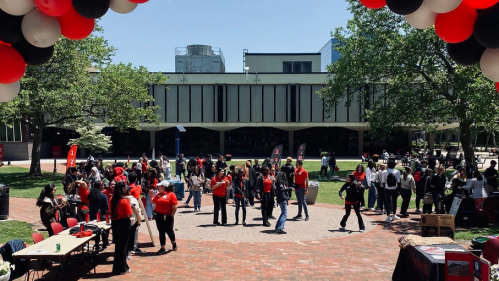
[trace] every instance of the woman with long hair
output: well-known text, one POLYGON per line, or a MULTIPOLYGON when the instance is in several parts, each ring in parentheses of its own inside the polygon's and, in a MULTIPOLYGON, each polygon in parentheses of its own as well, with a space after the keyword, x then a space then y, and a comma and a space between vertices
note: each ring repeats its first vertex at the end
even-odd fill
POLYGON ((360 206, 359 201, 361 194, 361 188, 357 181, 357 177, 352 174, 347 176, 347 182, 340 188, 339 195, 342 200, 345 200, 345 209, 346 213, 340 223, 340 230, 345 231, 346 223, 350 215, 352 206, 354 210, 358 219, 359 229, 360 232, 364 232, 365 228, 360 212, 360 206), (343 191, 346 191, 346 197, 342 196, 343 191))
POLYGON ((402 171, 402 172, 400 193, 403 200, 401 207, 401 217, 408 217, 409 215, 407 212, 412 195, 412 191, 416 189, 415 181, 413 175, 412 177, 412 172, 411 168, 407 167, 402 171))
MULTIPOLYGON (((284 230, 285 223, 287 218, 287 203, 289 199, 289 191, 293 189, 288 186, 288 181, 285 172, 278 172, 276 178, 276 192, 277 202, 281 210, 281 213, 276 223, 276 232, 279 234, 287 234, 284 230)), ((276 168, 278 167, 276 163, 276 168)))
POLYGON ((159 232, 160 243, 161 247, 157 254, 160 255, 167 253, 165 249, 166 243, 166 238, 165 234, 167 234, 172 244, 173 251, 177 251, 177 247, 174 229, 174 217, 176 213, 177 207, 177 200, 176 196, 174 192, 174 184, 167 181, 163 181, 158 184, 158 192, 153 198, 153 190, 150 191, 151 203, 155 204, 155 211, 154 209, 156 225, 159 232))
POLYGON ((222 217, 222 221, 221 225, 226 225, 227 223, 226 202, 226 198, 228 181, 224 175, 225 173, 223 169, 220 168, 216 169, 215 177, 211 181, 211 188, 213 193, 214 215, 213 224, 220 225, 220 222, 218 221, 219 215, 219 211, 221 208, 222 217))
POLYGON ((271 225, 268 220, 269 220, 270 209, 274 207, 271 198, 271 194, 273 182, 270 175, 270 168, 266 165, 261 166, 261 173, 257 181, 258 196, 261 202, 261 211, 263 223, 263 226, 269 227, 271 225))
POLYGON ((153 195, 157 194, 156 193, 158 181, 156 171, 157 170, 153 168, 148 170, 147 174, 147 178, 146 178, 142 187, 146 192, 146 201, 145 208, 147 217, 149 221, 152 221, 153 215, 153 211, 154 207, 152 205, 151 200, 152 198, 149 191, 153 190, 153 195))
POLYGON ((47 229, 49 236, 55 235, 50 224, 56 221, 56 212, 61 208, 65 207, 66 203, 65 201, 62 201, 62 205, 59 205, 55 199, 56 189, 55 184, 47 184, 41 192, 37 200, 36 204, 40 209, 40 216, 42 223, 47 229))
POLYGON ((469 192, 471 191, 473 198, 475 199, 488 197, 486 190, 484 188, 484 181, 482 176, 478 170, 473 171, 473 177, 469 183, 467 184, 469 185, 464 186, 464 189, 469 192))
POLYGON ((131 223, 130 219, 133 213, 131 207, 130 202, 126 197, 126 188, 125 183, 120 181, 116 185, 111 202, 111 214, 112 224, 111 224, 115 246, 113 266, 112 273, 121 275, 131 271, 127 263, 127 246, 131 228, 131 223))
POLYGON ((359 164, 353 174, 355 177, 358 184, 360 188, 360 195, 359 199, 360 207, 365 210, 365 203, 364 192, 366 187, 367 189, 367 183, 365 170, 363 165, 359 164))
POLYGON ((204 182, 205 179, 200 166, 196 166, 195 165, 194 170, 189 178, 190 184, 191 182, 191 192, 193 197, 194 203, 194 212, 200 212, 201 210, 201 203, 202 193, 204 182), (194 178, 192 177, 195 177, 196 181, 196 183, 193 182, 194 178))
POLYGON ((247 186, 247 182, 245 178, 245 169, 240 168, 237 175, 232 182, 234 192, 235 214, 236 221, 235 225, 239 225, 239 211, 242 206, 243 212, 243 218, 242 225, 246 227, 246 199, 248 190, 247 186))

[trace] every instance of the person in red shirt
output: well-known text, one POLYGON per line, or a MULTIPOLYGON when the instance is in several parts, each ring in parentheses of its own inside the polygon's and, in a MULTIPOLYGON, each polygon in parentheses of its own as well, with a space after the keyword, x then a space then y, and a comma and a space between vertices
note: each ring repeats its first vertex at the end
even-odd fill
POLYGON ((114 191, 116 184, 117 183, 113 180, 112 180, 107 187, 103 192, 107 197, 108 199, 109 206, 111 206, 111 200, 113 196, 114 191))
POLYGON ((85 213, 89 211, 89 203, 88 199, 89 191, 89 186, 83 181, 79 180, 75 182, 75 183, 78 189, 78 194, 80 197, 80 202, 77 207, 77 215, 80 221, 85 221, 85 213))
POLYGON ((202 159, 203 155, 201 154, 197 156, 196 160, 197 164, 199 167, 203 167, 203 165, 204 159, 202 159))
POLYGON ((303 167, 303 160, 296 160, 295 181, 295 194, 297 198, 298 204, 298 215, 294 219, 302 218, 302 208, 304 211, 306 216, 305 221, 309 221, 309 216, 306 201, 306 194, 308 193, 309 179, 308 173, 303 167))
POLYGON ((142 192, 142 189, 140 185, 136 185, 137 179, 137 174, 133 172, 128 175, 128 176, 130 191, 130 195, 137 199, 138 200, 140 200, 140 196, 142 192))
POLYGON ((271 193, 273 182, 270 176, 269 172, 269 168, 267 165, 263 165, 261 169, 262 173, 259 177, 257 181, 257 186, 259 193, 258 197, 260 197, 261 205, 261 210, 263 222, 263 226, 269 227, 271 225, 268 220, 269 218, 270 209, 273 208, 273 202, 271 205, 271 193))
POLYGON ((224 171, 221 167, 216 170, 216 175, 211 181, 211 188, 213 193, 214 213, 214 217, 213 224, 220 225, 220 223, 218 220, 219 215, 219 211, 221 208, 222 218, 222 225, 226 225, 227 223, 226 202, 227 186, 229 183, 226 177, 224 177, 224 171))
POLYGON ((115 187, 113 196, 111 202, 111 217, 112 221, 111 224, 115 246, 113 266, 112 273, 121 275, 131 271, 126 261, 127 255, 127 245, 130 234, 131 227, 131 223, 130 219, 133 215, 130 202, 126 197, 126 186, 124 182, 118 182, 115 187))
POLYGON ((360 196, 359 198, 360 208, 365 209, 365 200, 364 195, 365 187, 367 186, 367 182, 365 178, 366 176, 366 174, 363 165, 359 164, 356 168, 356 171, 352 172, 355 177, 360 187, 360 196))
POLYGON ((159 193, 153 197, 153 190, 150 191, 151 203, 156 205, 154 209, 156 224, 159 234, 160 241, 161 247, 157 254, 162 255, 167 253, 165 249, 166 242, 166 238, 165 233, 167 234, 172 244, 173 251, 177 251, 177 247, 174 229, 174 218, 177 208, 177 200, 176 196, 174 192, 174 184, 167 181, 162 181, 157 185, 159 193))

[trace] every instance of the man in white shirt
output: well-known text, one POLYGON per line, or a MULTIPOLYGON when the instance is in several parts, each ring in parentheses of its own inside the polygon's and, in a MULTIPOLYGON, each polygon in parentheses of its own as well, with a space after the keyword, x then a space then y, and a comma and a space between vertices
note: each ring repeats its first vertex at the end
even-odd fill
POLYGON ((385 200, 385 207, 387 215, 386 222, 391 222, 391 221, 400 219, 400 217, 396 216, 397 201, 399 194, 398 188, 400 185, 400 171, 396 170, 394 165, 396 165, 394 161, 389 161, 387 170, 383 171, 382 176, 382 186, 384 186, 385 200), (392 212, 394 216, 390 217, 390 212, 392 212))
POLYGON ((330 157, 329 153, 327 153, 322 157, 321 162, 321 168, 319 178, 320 181, 323 172, 324 170, 324 176, 326 181, 327 179, 327 171, 329 163, 329 157, 330 157))

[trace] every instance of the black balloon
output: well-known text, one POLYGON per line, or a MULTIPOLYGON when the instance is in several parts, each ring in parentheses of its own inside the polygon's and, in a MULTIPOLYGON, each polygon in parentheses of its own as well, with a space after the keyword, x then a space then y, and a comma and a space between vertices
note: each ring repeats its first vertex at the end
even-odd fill
POLYGON ((423 0, 387 0, 387 5, 390 10, 397 14, 402 15, 407 15, 413 13, 419 9, 423 3, 423 0))
POLYGON ((483 46, 487 48, 499 48, 499 4, 484 10, 479 14, 474 27, 474 35, 477 41, 483 46))
POLYGON ((0 9, 0 21, 14 21, 20 24, 21 24, 22 20, 24 16, 14 16, 7 13, 0 9))
POLYGON ((472 36, 463 42, 454 44, 452 43, 447 43, 447 50, 449 55, 457 64, 464 65, 472 65, 480 62, 480 60, 486 48, 479 44, 473 36, 472 36))
POLYGON ((22 32, 20 24, 14 21, 6 21, 0 20, 0 41, 11 44, 17 42, 23 38, 22 32))
POLYGON ((72 2, 75 9, 81 16, 88 18, 94 19, 99 18, 106 14, 106 13, 110 7, 110 0, 73 0, 72 2))
POLYGON ((32 45, 23 37, 20 41, 11 46, 16 49, 22 56, 27 64, 37 66, 47 63, 52 57, 54 53, 54 45, 46 48, 39 48, 32 45))

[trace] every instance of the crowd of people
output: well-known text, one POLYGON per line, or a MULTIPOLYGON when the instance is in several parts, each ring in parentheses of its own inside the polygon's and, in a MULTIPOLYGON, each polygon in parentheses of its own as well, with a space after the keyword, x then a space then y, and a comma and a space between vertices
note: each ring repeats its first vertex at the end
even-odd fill
POLYGON ((474 199, 484 198, 489 194, 497 191, 497 181, 498 173, 495 167, 497 163, 494 159, 482 175, 472 164, 470 160, 466 160, 464 166, 457 165, 455 170, 450 176, 446 178, 444 165, 437 166, 431 162, 434 169, 430 168, 428 160, 421 160, 413 159, 411 167, 404 167, 401 171, 397 169, 395 161, 388 161, 387 166, 380 164, 376 165, 371 159, 365 169, 363 165, 358 165, 353 174, 347 176, 347 181, 339 191, 339 195, 345 202, 346 214, 340 224, 343 231, 352 208, 354 209, 358 218, 360 231, 364 230, 360 209, 375 211, 379 215, 386 215, 387 224, 402 217, 409 217, 408 209, 414 192, 415 196, 416 214, 430 214, 434 213, 441 214, 450 213, 451 207, 455 197, 460 196, 466 197, 470 196, 474 199), (400 195, 402 199, 402 203, 399 215, 397 215, 397 201, 400 195), (364 195, 367 188, 368 192, 368 203, 366 209, 364 195), (451 190, 450 194, 446 194, 446 190, 451 190), (346 197, 342 196, 346 190, 346 197))

